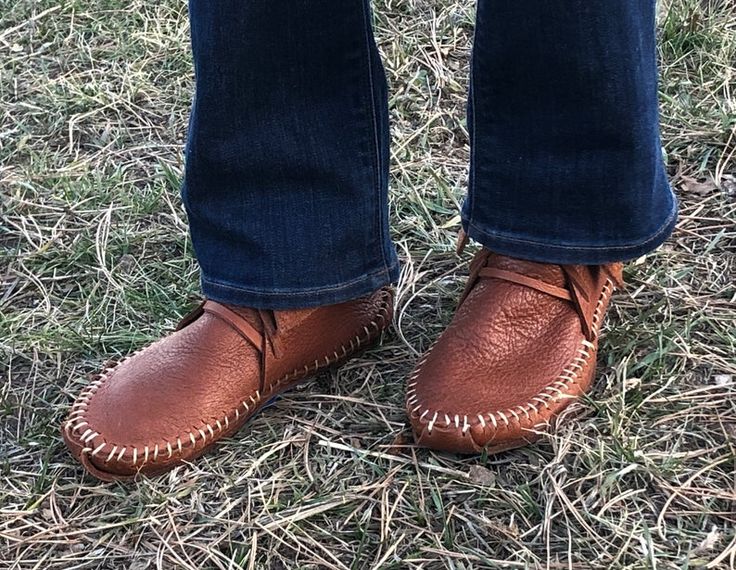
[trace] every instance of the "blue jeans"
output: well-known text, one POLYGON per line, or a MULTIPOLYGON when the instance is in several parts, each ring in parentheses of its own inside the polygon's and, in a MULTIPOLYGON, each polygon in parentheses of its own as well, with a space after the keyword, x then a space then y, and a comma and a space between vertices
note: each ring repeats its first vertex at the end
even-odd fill
MULTIPOLYGON (((373 38, 369 0, 189 0, 196 83, 187 147, 183 198, 188 214, 194 247, 201 267, 203 294, 218 301, 260 308, 288 309, 340 302, 366 294, 398 279, 399 265, 389 232, 387 206, 389 143, 387 88, 382 64, 373 38)), ((635 258, 655 248, 669 236, 676 221, 676 202, 668 184, 661 155, 658 119, 654 0, 601 1, 579 0, 478 0, 468 111, 471 152, 469 188, 462 210, 462 223, 469 236, 500 254, 550 263, 595 264, 635 258)))

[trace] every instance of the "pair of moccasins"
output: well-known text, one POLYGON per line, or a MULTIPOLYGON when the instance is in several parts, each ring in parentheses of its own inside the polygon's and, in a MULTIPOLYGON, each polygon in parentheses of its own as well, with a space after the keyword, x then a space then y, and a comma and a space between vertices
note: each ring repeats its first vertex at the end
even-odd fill
MULTIPOLYGON (((208 300, 183 319, 176 331, 103 371, 78 397, 62 427, 63 438, 73 454, 91 474, 103 480, 131 479, 139 474, 157 475, 200 455, 221 439, 234 433, 275 396, 327 367, 337 366, 376 341, 392 321, 393 295, 386 287, 364 297, 340 304, 298 310, 268 311, 243 308, 208 300)), ((496 452, 524 445, 540 436, 564 407, 587 390, 594 376, 600 326, 614 288, 623 286, 621 263, 594 266, 542 264, 506 257, 482 248, 472 261, 469 279, 453 321, 417 365, 407 384, 406 410, 418 445, 439 450, 464 453, 496 452)))

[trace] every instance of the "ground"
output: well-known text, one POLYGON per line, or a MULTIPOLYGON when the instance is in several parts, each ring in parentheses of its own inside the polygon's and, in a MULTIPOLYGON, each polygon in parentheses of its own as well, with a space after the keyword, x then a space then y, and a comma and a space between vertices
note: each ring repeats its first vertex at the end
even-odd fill
POLYGON ((659 6, 662 128, 668 170, 682 206, 677 230, 665 247, 626 266, 627 289, 616 295, 602 344, 597 381, 589 398, 570 408, 555 434, 534 446, 489 457, 461 457, 408 447, 403 406, 403 380, 417 358, 450 320, 472 252, 454 254, 458 204, 466 184, 468 143, 464 109, 474 4, 469 0, 376 0, 376 31, 390 84, 393 146, 391 208, 394 235, 403 264, 395 323, 380 347, 286 395, 233 438, 218 444, 211 454, 162 478, 131 484, 103 484, 86 475, 65 450, 57 430, 73 398, 107 359, 122 356, 167 332, 198 297, 197 270, 178 193, 192 77, 186 6, 182 0, 0 0, 0 568, 368 569, 575 568, 736 568, 736 333, 734 329, 736 228, 736 5, 733 1, 672 0, 659 6))

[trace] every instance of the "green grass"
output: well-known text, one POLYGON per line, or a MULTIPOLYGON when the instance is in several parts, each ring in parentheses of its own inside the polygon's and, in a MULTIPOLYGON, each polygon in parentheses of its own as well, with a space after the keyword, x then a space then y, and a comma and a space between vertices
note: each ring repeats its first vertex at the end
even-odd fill
POLYGON ((474 5, 468 0, 377 0, 376 29, 390 84, 393 146, 391 209, 394 236, 404 263, 395 324, 382 346, 292 392, 206 456, 161 478, 128 485, 102 484, 85 475, 62 445, 57 429, 75 394, 107 359, 121 356, 168 331, 198 296, 197 274, 178 191, 192 80, 185 2, 0 0, 0 527, 0 568, 188 568, 470 569, 475 568, 736 568, 736 285, 736 4, 732 1, 669 0, 660 6, 662 132, 670 178, 681 202, 681 218, 673 238, 656 252, 626 267, 627 290, 616 295, 602 347, 598 379, 589 399, 570 408, 557 434, 532 447, 491 457, 469 458, 394 446, 406 436, 402 384, 414 361, 448 323, 464 281, 468 253, 460 260, 453 253, 468 156, 464 110, 474 5))

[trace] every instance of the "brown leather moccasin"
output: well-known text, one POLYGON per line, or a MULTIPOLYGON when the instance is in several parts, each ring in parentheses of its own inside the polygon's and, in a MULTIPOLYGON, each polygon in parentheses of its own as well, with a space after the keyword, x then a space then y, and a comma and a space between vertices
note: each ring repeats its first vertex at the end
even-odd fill
POLYGON ((409 380, 406 407, 418 444, 433 449, 462 453, 497 452, 525 445, 539 437, 564 407, 587 390, 594 376, 599 330, 613 290, 622 286, 622 265, 618 263, 594 266, 541 264, 507 257, 482 249, 472 261, 470 277, 452 322, 421 360, 409 380))
POLYGON ((341 363, 377 339, 392 321, 392 293, 386 288, 354 301, 310 309, 283 311, 265 311, 228 306, 208 300, 183 319, 176 331, 120 362, 86 387, 75 402, 62 428, 63 438, 73 454, 91 474, 103 480, 129 479, 138 474, 155 475, 200 455, 221 438, 231 435, 275 396, 322 369, 341 363))

